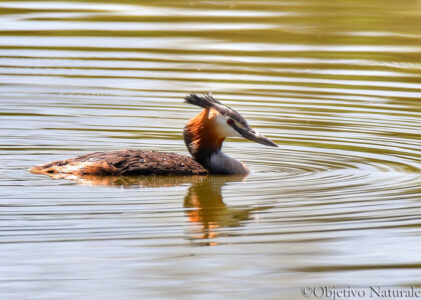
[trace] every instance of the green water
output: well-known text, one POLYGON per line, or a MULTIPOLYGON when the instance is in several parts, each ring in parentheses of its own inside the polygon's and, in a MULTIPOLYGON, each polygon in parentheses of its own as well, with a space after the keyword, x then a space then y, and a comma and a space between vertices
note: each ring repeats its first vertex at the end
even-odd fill
POLYGON ((307 286, 397 286, 421 284, 421 1, 275 1, 0 1, 0 206, 0 299, 122 299, 302 299, 300 288, 307 286), (243 161, 253 172, 247 177, 115 178, 89 179, 80 181, 56 180, 27 172, 31 166, 95 151, 142 149, 187 153, 181 136, 184 123, 200 110, 182 102, 185 94, 208 92, 240 112, 251 125, 281 146, 276 149, 240 139, 227 139, 223 149, 227 154, 243 161))

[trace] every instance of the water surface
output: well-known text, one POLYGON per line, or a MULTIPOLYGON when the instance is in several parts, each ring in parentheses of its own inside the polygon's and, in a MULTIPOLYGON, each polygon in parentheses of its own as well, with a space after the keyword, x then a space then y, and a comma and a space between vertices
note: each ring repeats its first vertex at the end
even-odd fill
POLYGON ((301 299, 301 286, 367 286, 375 284, 398 286, 420 284, 421 272, 421 186, 421 1, 268 1, 155 1, 4 1, 0 3, 0 198, 1 202, 0 293, 2 299, 171 299, 175 297, 190 299, 240 298, 245 299, 301 299), (33 165, 95 151, 123 149, 145 149, 187 153, 181 138, 185 122, 200 110, 181 101, 188 92, 209 92, 244 115, 250 124, 280 145, 278 150, 238 139, 227 139, 223 151, 247 164, 252 171, 248 177, 112 178, 92 178, 81 181, 54 180, 27 172, 33 165))

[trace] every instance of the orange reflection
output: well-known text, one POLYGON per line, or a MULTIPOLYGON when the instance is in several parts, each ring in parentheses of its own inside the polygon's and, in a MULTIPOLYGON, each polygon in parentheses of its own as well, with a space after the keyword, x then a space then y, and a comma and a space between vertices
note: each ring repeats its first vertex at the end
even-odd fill
POLYGON ((246 178, 243 176, 208 176, 199 181, 192 183, 184 200, 184 207, 189 208, 186 212, 190 223, 194 226, 192 230, 193 233, 192 240, 203 240, 202 245, 217 245, 218 243, 210 240, 222 235, 218 228, 235 227, 240 226, 242 221, 250 219, 250 212, 254 210, 253 208, 233 208, 226 205, 223 200, 222 193, 222 188, 226 183, 243 181, 246 178))

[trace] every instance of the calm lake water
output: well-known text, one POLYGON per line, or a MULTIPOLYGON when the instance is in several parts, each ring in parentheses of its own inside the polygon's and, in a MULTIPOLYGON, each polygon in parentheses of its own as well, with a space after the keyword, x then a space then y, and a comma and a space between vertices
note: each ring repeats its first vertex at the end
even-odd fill
POLYGON ((0 198, 1 204, 0 299, 120 299, 302 299, 300 287, 337 286, 366 287, 372 285, 396 286, 421 285, 421 1, 394 1, 273 1, 69 1, 0 1, 0 198), (251 125, 281 146, 276 149, 238 139, 230 139, 223 145, 226 153, 245 162, 253 172, 247 177, 115 178, 82 181, 56 180, 27 172, 31 166, 95 151, 142 149, 187 153, 181 136, 184 123, 200 110, 182 102, 188 92, 209 92, 244 115, 251 125))

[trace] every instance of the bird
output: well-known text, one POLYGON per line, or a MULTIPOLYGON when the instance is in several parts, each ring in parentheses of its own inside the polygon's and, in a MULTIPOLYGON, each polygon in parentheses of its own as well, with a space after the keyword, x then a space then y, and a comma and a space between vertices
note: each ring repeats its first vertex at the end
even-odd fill
POLYGON ((203 109, 200 113, 188 121, 183 130, 184 143, 192 157, 175 153, 143 150, 119 150, 108 152, 96 152, 69 159, 56 161, 33 167, 29 170, 33 173, 48 175, 53 178, 76 178, 86 176, 109 176, 178 175, 182 176, 193 175, 247 175, 250 171, 246 165, 222 152, 222 145, 226 137, 241 137, 267 146, 278 147, 274 142, 250 127, 244 117, 232 108, 223 104, 209 93, 201 95, 191 93, 184 98, 186 103, 197 106, 203 109))

